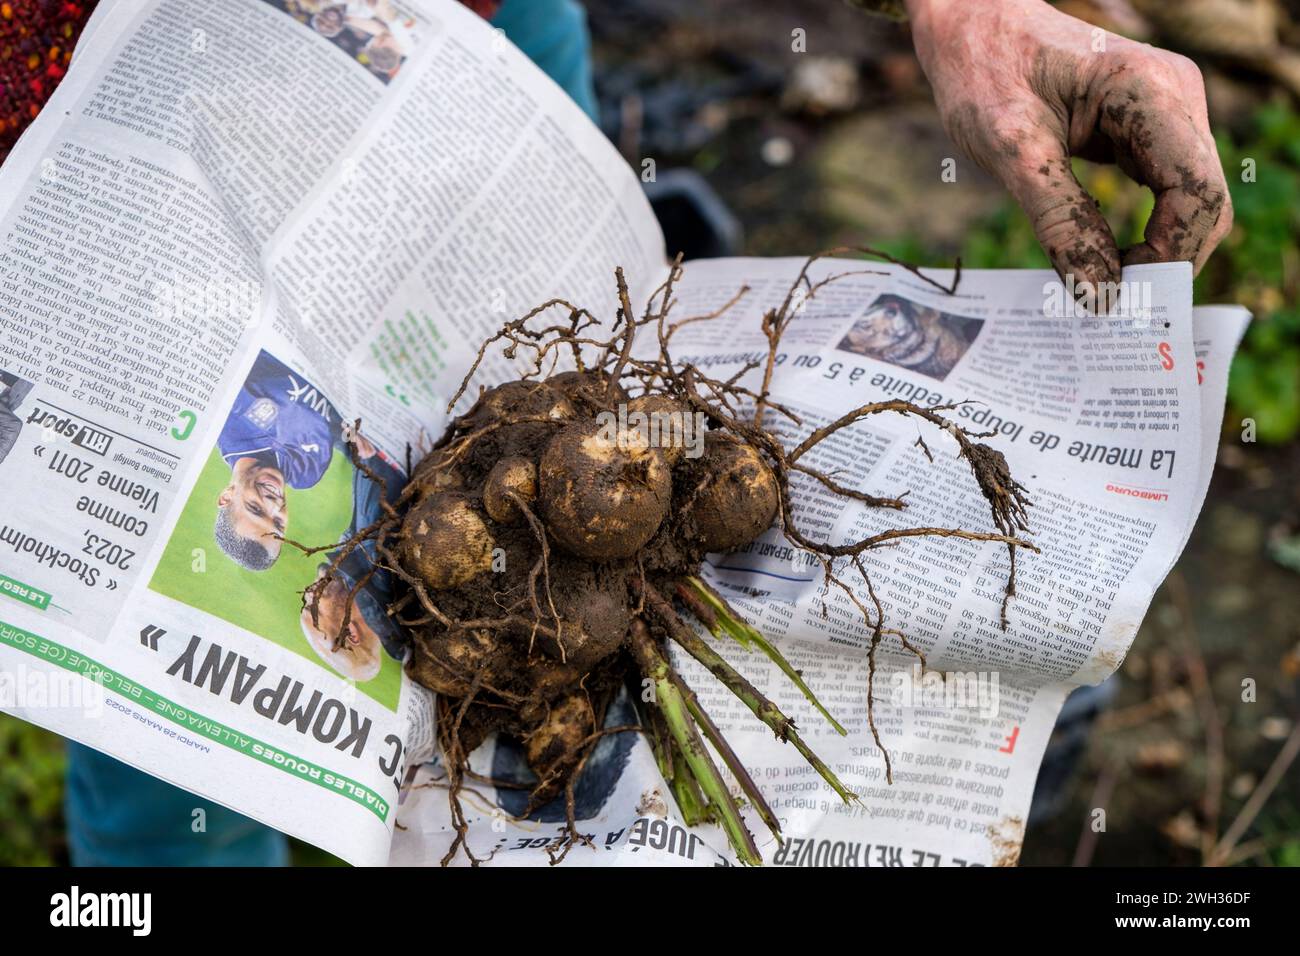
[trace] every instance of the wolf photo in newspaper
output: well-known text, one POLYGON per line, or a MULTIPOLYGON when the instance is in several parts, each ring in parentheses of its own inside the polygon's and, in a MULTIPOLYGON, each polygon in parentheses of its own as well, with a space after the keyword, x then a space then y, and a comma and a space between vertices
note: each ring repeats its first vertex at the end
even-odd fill
POLYGON ((983 324, 982 320, 952 315, 893 294, 883 294, 874 300, 864 316, 855 322, 836 347, 840 350, 877 359, 943 381, 953 369, 977 337, 983 324))
POLYGON ((413 16, 392 0, 350 0, 340 3, 333 0, 262 0, 267 4, 288 14, 343 50, 384 83, 390 82, 413 51, 417 41, 417 25, 413 16))
MULTIPOLYGON (((586 839, 578 832, 579 785, 600 744, 611 735, 645 731, 685 822, 716 821, 743 863, 762 862, 757 846, 705 741, 717 751, 761 821, 779 838, 780 825, 757 785, 673 663, 671 648, 694 657, 805 759, 846 803, 857 798, 807 744, 784 711, 727 662, 687 621, 767 655, 838 734, 847 734, 778 649, 698 574, 705 555, 743 547, 773 526, 821 567, 826 585, 849 594, 871 636, 868 659, 873 676, 877 647, 888 636, 921 658, 903 632, 887 624, 863 556, 917 536, 954 537, 1004 546, 1012 558, 1001 613, 1014 593, 1015 552, 1028 547, 1028 498, 1000 451, 979 442, 945 414, 955 406, 924 408, 895 398, 865 404, 787 445, 769 422, 778 417, 801 427, 801 418, 774 398, 771 389, 783 335, 804 304, 843 273, 814 281, 808 273, 817 256, 808 260, 783 300, 762 314, 766 356, 746 367, 755 376, 718 379, 672 355, 672 337, 683 324, 721 318, 743 293, 711 315, 671 319, 681 264, 635 309, 621 268, 615 271, 619 310, 607 324, 581 306, 555 298, 514 319, 485 341, 447 408, 450 414, 469 391, 490 347, 525 367, 524 378, 483 389, 414 468, 411 480, 380 521, 361 530, 339 553, 348 556, 363 542, 398 579, 392 612, 412 642, 409 676, 437 693, 437 731, 455 835, 443 863, 463 853, 477 863, 459 793, 482 773, 471 769, 470 756, 495 733, 502 758, 514 751, 526 766, 501 767, 510 779, 525 779, 526 800, 514 802, 523 818, 562 798, 568 837, 555 845, 553 862, 586 839), (970 492, 991 518, 992 530, 920 527, 887 529, 858 541, 832 542, 799 525, 791 479, 818 481, 829 493, 872 507, 903 511, 908 504, 844 486, 805 457, 823 442, 865 420, 884 413, 908 416, 952 439, 972 478, 970 492), (644 716, 611 726, 610 718, 626 688, 644 716), (559 357, 574 367, 557 373, 559 357)), ((307 600, 310 609, 345 566, 341 555, 325 567, 307 600)), ((875 730, 870 691, 862 706, 891 780, 889 753, 875 730)), ((951 290, 910 269, 922 281, 951 290)))
POLYGON ((373 548, 324 548, 312 553, 286 545, 288 540, 347 541, 381 516, 384 498, 394 499, 406 479, 402 468, 361 434, 346 427, 334 405, 308 378, 265 350, 258 353, 224 420, 214 448, 188 500, 151 583, 153 589, 258 634, 363 685, 376 698, 395 705, 403 653, 398 632, 385 611, 392 598, 390 575, 373 564, 373 548), (302 593, 312 588, 317 598, 310 609, 303 608, 302 593), (335 568, 328 582, 314 590, 326 565, 335 568))

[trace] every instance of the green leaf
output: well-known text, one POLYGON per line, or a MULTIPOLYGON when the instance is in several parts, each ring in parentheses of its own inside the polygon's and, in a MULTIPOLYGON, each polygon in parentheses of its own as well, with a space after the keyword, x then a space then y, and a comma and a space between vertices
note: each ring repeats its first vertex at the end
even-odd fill
POLYGON ((1281 443, 1292 439, 1300 430, 1300 347, 1294 346, 1270 355, 1259 355, 1251 351, 1240 352, 1229 374, 1229 397, 1239 416, 1255 420, 1257 439, 1267 443, 1281 443))

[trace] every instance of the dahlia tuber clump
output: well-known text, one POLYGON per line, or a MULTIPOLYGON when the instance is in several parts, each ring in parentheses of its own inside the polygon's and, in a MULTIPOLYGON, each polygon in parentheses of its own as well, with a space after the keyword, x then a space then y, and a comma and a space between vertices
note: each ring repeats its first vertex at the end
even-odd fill
POLYGON ((884 613, 861 558, 867 551, 921 534, 1004 542, 1013 556, 1006 596, 1014 594, 1014 555, 1027 528, 1025 491, 1011 478, 1002 455, 943 416, 952 406, 925 408, 893 399, 859 406, 789 450, 765 424, 769 415, 800 419, 769 396, 778 343, 800 305, 821 287, 806 276, 812 257, 781 305, 764 313, 769 361, 743 371, 762 374, 759 389, 744 387, 743 374, 721 381, 671 357, 672 336, 686 322, 721 319, 746 290, 714 314, 670 322, 678 264, 639 314, 633 310, 621 270, 616 275, 621 307, 607 331, 587 310, 556 299, 511 322, 484 344, 448 410, 457 407, 489 347, 502 344, 507 357, 532 359, 528 376, 482 391, 413 470, 411 481, 382 523, 363 532, 400 585, 392 613, 409 635, 408 674, 437 693, 440 740, 457 834, 444 863, 461 850, 475 863, 459 798, 472 752, 493 732, 518 738, 534 775, 529 810, 562 796, 567 800, 570 839, 558 859, 579 839, 573 816, 575 779, 602 733, 640 730, 649 736, 661 770, 688 825, 710 819, 722 827, 742 862, 760 863, 760 854, 713 754, 733 776, 759 819, 780 838, 779 825, 758 787, 671 663, 670 644, 696 659, 744 702, 782 740, 797 748, 843 800, 856 799, 807 745, 776 703, 762 695, 687 622, 688 615, 715 637, 729 637, 769 655, 839 733, 845 733, 775 648, 698 575, 705 554, 742 548, 775 524, 794 545, 808 553, 863 613, 873 676, 876 647, 890 634, 912 649, 901 632, 884 626, 884 613), (904 509, 906 500, 877 498, 843 485, 803 460, 818 443, 872 415, 909 415, 952 436, 990 508, 994 532, 919 527, 882 532, 860 542, 815 541, 800 530, 793 513, 789 481, 795 472, 817 479, 831 492, 869 507, 904 509), (605 712, 621 687, 653 688, 639 728, 604 728, 605 712), (632 346, 643 335, 656 346, 648 355, 632 346), (563 357, 574 370, 545 374, 563 357))

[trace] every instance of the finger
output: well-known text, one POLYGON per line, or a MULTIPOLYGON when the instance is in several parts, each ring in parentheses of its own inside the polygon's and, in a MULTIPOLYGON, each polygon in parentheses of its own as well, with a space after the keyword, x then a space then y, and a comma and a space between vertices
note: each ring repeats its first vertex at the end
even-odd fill
POLYGON ((1006 185, 1031 222, 1037 238, 1062 280, 1080 294, 1094 294, 1119 282, 1121 263, 1116 241, 1096 202, 1074 176, 1069 160, 1063 146, 1037 154, 1022 149, 1028 156, 995 171, 1006 185))
POLYGON ((1225 181, 1214 148, 1197 139, 1194 147, 1189 145, 1185 160, 1168 159, 1137 166, 1139 174, 1155 193, 1155 204, 1144 231, 1144 241, 1126 251, 1123 257, 1124 264, 1175 261, 1189 261, 1198 272, 1231 225, 1231 206, 1225 181))
MULTIPOLYGON (((1170 261, 1190 261, 1197 272, 1232 225, 1231 202, 1218 154, 1207 125, 1186 110, 1131 106, 1122 110, 1103 110, 1102 131, 1115 143, 1120 167, 1139 182, 1150 187, 1155 195, 1155 205, 1144 231, 1144 241, 1123 253, 1123 263, 1130 264, 1170 261)), ((1188 103, 1192 111, 1199 111, 1204 98, 1194 93, 1200 87, 1198 73, 1194 89, 1190 89, 1192 76, 1180 74, 1176 103, 1188 103)))

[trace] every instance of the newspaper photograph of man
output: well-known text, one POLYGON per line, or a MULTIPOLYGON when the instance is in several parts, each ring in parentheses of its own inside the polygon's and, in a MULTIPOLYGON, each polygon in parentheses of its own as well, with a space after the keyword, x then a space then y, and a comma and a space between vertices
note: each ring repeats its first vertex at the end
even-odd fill
POLYGON ((345 421, 335 405, 311 379, 284 360, 261 349, 236 393, 204 468, 190 494, 149 586, 158 592, 255 633, 345 677, 388 706, 397 706, 402 650, 386 612, 391 599, 391 580, 374 562, 373 545, 353 549, 311 608, 304 594, 338 550, 320 551, 320 547, 346 540, 375 519, 383 499, 394 500, 405 480, 403 468, 345 421), (355 590, 356 599, 344 625, 347 595, 355 590))
POLYGON ((225 555, 247 569, 262 572, 275 563, 288 527, 289 511, 285 495, 286 486, 302 490, 316 486, 328 467, 335 449, 342 446, 342 424, 330 404, 311 384, 265 351, 260 352, 227 418, 217 443, 223 460, 230 466, 230 481, 218 497, 213 536, 225 555))

